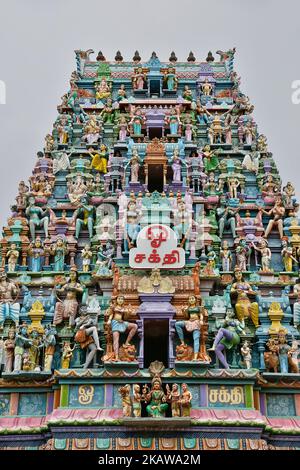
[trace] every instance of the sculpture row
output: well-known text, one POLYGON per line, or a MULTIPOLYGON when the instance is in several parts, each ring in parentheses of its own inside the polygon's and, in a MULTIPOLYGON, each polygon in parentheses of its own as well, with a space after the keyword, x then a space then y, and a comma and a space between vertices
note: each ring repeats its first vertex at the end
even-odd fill
POLYGON ((167 384, 166 389, 166 393, 163 389, 160 377, 154 377, 151 385, 151 389, 145 384, 142 389, 142 394, 140 385, 137 384, 133 386, 133 393, 131 393, 131 386, 127 384, 119 388, 119 393, 122 400, 123 416, 127 418, 134 417, 139 419, 142 415, 142 404, 143 402, 147 404, 146 409, 148 416, 155 418, 165 417, 170 407, 171 409, 171 415, 173 418, 184 417, 190 417, 192 395, 186 384, 182 384, 182 391, 180 393, 178 384, 173 384, 171 388, 167 384))
MULTIPOLYGON (((281 327, 286 328, 285 343, 291 350, 288 356, 297 355, 298 328, 300 315, 299 282, 295 282, 299 267, 299 243, 298 206, 293 185, 289 182, 283 187, 265 136, 259 133, 252 115, 253 106, 239 88, 239 79, 232 69, 235 50, 220 52, 220 62, 215 65, 211 53, 204 63, 177 64, 173 55, 170 63, 161 63, 155 52, 147 63, 141 63, 139 58, 128 64, 119 58, 115 63, 108 63, 100 53, 96 62, 88 62, 88 52, 76 51, 77 71, 72 73, 69 91, 63 97, 52 132, 46 136, 44 152, 38 152, 36 164, 28 184, 21 180, 12 216, 5 227, 1 243, 0 304, 0 323, 5 341, 12 341, 6 356, 12 358, 5 372, 74 367, 94 367, 108 363, 142 363, 143 320, 138 309, 144 294, 172 295, 171 305, 175 310, 169 324, 169 334, 175 362, 221 366, 265 369, 272 347, 279 358, 284 348, 271 345, 281 327), (184 274, 177 269, 172 279, 157 272, 158 252, 147 254, 152 270, 148 267, 143 277, 137 274, 140 266, 133 266, 130 260, 143 229, 153 223, 158 223, 170 228, 177 240, 176 250, 185 250, 184 274), (265 318, 272 309, 265 299, 270 283, 274 288, 274 301, 285 314, 280 325, 265 318), (23 342, 23 352, 19 358, 18 344, 23 342), (41 315, 38 327, 31 319, 41 315), (220 298, 212 300, 216 288, 220 298), (216 308, 223 302, 220 315, 216 308)), ((292 372, 291 360, 277 368, 283 373, 292 372)), ((176 262, 176 255, 167 259, 176 262)))

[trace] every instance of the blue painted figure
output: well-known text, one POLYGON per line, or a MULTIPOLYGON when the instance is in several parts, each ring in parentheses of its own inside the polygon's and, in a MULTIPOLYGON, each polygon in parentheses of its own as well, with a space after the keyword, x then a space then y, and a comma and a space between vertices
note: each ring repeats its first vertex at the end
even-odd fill
POLYGON ((3 327, 5 320, 11 320, 15 323, 16 327, 19 323, 20 304, 16 302, 19 294, 19 289, 15 283, 11 281, 7 280, 7 274, 3 269, 0 273, 0 326, 3 327))
POLYGON ((203 316, 201 312, 201 307, 197 303, 197 298, 193 295, 189 297, 189 305, 183 310, 189 315, 189 319, 181 321, 176 321, 175 326, 176 331, 179 337, 181 344, 185 346, 184 335, 184 331, 185 329, 188 333, 192 333, 193 339, 193 349, 194 353, 193 360, 198 360, 200 345, 200 331, 203 324, 203 316))

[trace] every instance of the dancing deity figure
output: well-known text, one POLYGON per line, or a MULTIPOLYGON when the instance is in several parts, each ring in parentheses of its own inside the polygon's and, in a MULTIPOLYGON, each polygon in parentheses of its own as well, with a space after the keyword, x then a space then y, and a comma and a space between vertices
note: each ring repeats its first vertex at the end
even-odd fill
POLYGON ((225 319, 219 322, 221 326, 218 331, 214 341, 213 346, 209 350, 215 352, 216 356, 224 367, 224 368, 228 369, 229 365, 223 352, 225 350, 229 350, 237 346, 240 342, 240 335, 245 334, 244 329, 245 327, 244 320, 241 321, 234 319, 234 312, 231 310, 229 310, 226 315, 225 319))
POLYGON ((94 151, 93 148, 89 148, 89 153, 92 158, 91 165, 91 169, 94 169, 98 171, 103 174, 107 174, 107 168, 108 154, 106 145, 102 144, 100 146, 100 150, 98 151, 94 151))
POLYGON ((75 319, 76 331, 75 337, 75 341, 80 344, 81 349, 87 349, 87 352, 85 364, 83 366, 84 369, 87 369, 95 357, 97 351, 103 352, 103 350, 100 346, 98 333, 97 329, 96 322, 88 313, 87 308, 82 306, 80 309, 80 316, 75 319))
POLYGON ((114 357, 115 361, 119 361, 119 346, 120 334, 128 331, 128 335, 126 340, 122 347, 126 349, 130 346, 130 342, 136 333, 137 331, 137 325, 128 321, 124 321, 124 318, 131 313, 131 309, 124 306, 124 296, 118 296, 116 300, 114 305, 111 306, 111 310, 108 321, 108 325, 110 325, 113 337, 113 345, 114 357))
POLYGON ((152 381, 152 386, 151 390, 145 388, 143 395, 144 395, 144 399, 148 404, 146 408, 148 415, 155 418, 164 417, 166 412, 168 408, 167 397, 162 388, 161 378, 155 377, 152 381))
POLYGON ((202 153, 204 164, 205 171, 208 175, 211 171, 215 171, 219 164, 219 162, 218 158, 215 153, 214 150, 210 150, 210 145, 205 145, 202 151, 202 153))
POLYGON ((265 231, 264 237, 267 238, 275 226, 278 229, 279 235, 282 240, 283 236, 283 220, 285 213, 285 208, 283 204, 282 200, 280 196, 276 196, 274 207, 270 211, 266 211, 260 207, 259 206, 259 211, 269 216, 273 217, 270 221, 269 219, 268 225, 265 231))
POLYGON ((96 265, 97 271, 95 272, 96 276, 110 276, 112 273, 112 265, 115 252, 115 249, 111 242, 108 240, 105 245, 106 246, 100 246, 97 254, 97 258, 96 265))
POLYGON ((196 114, 198 123, 202 125, 207 125, 209 121, 209 118, 210 114, 207 110, 205 106, 202 106, 200 101, 199 98, 196 102, 196 114))

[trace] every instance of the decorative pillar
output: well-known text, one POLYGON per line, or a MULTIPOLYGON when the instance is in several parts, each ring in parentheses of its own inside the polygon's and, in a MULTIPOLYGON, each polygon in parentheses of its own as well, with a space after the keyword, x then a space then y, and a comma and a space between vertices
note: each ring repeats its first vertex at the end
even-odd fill
POLYGON ((272 302, 269 308, 268 315, 271 321, 271 325, 269 329, 269 335, 273 335, 278 333, 280 329, 284 329, 283 328, 281 324, 281 320, 283 319, 284 313, 280 305, 280 303, 276 302, 272 302))
POLYGON ((259 337, 258 342, 259 360, 259 367, 262 371, 266 370, 264 358, 265 346, 266 338, 264 337, 259 337))

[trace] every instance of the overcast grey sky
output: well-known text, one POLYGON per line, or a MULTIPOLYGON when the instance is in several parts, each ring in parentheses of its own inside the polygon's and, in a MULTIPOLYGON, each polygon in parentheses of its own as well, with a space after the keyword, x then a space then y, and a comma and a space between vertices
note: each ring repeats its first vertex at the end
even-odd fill
POLYGON ((125 60, 130 59, 137 48, 143 59, 148 59, 152 51, 156 51, 161 60, 167 60, 172 49, 180 60, 185 60, 191 49, 198 60, 205 60, 208 50, 214 51, 237 47, 235 69, 242 78, 242 88, 255 106, 255 117, 260 132, 267 135, 270 149, 273 153, 284 182, 292 179, 300 195, 299 169, 300 105, 291 104, 292 82, 300 78, 300 57, 299 48, 300 26, 300 2, 296 0, 155 0, 148 1, 128 0, 1 0, 0 5, 0 79, 6 83, 7 94, 5 105, 0 105, 0 226, 4 224, 17 192, 18 181, 29 178, 35 162, 35 153, 43 147, 44 137, 52 128, 52 124, 57 114, 56 107, 60 102, 60 97, 67 91, 70 74, 75 68, 74 49, 93 49, 96 53, 101 49, 107 58, 113 60, 116 51, 120 49, 125 60))

